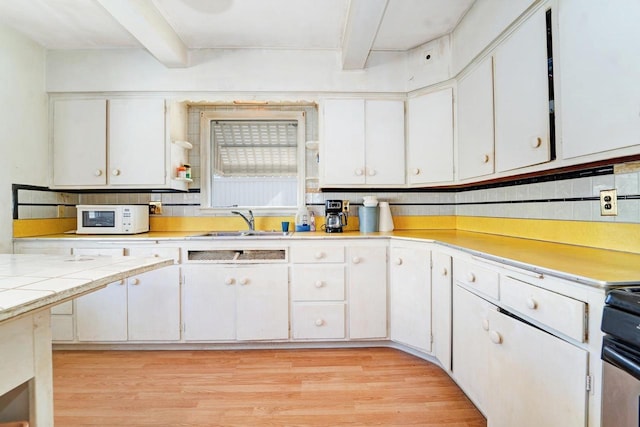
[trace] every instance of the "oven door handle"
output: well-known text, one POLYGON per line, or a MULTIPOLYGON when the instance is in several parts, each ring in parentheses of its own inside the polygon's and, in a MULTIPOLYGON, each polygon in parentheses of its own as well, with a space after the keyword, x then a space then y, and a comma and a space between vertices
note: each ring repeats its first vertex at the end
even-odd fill
POLYGON ((640 361, 636 356, 621 349, 608 346, 604 346, 602 349, 602 359, 619 368, 633 376, 640 381, 640 361))

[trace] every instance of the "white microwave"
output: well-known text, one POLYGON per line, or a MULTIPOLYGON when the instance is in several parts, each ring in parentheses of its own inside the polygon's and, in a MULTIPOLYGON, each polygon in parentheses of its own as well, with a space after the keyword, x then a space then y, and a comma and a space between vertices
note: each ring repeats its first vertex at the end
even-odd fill
POLYGON ((146 205, 77 205, 77 234, 133 234, 147 232, 149 231, 149 207, 146 205))

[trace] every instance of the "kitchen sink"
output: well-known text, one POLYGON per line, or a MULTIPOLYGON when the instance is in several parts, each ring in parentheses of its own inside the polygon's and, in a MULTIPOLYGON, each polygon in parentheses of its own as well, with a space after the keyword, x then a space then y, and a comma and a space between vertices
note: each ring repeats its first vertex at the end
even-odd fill
POLYGON ((241 231, 212 231, 202 234, 191 236, 188 238, 193 239, 200 239, 223 238, 257 237, 286 237, 291 235, 291 232, 273 231, 251 230, 245 230, 241 231))

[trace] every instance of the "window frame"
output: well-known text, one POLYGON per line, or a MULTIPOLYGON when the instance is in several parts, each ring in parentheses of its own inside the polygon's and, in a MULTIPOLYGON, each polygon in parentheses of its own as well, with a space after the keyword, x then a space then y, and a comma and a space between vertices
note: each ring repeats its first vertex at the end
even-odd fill
POLYGON ((259 214, 288 215, 295 214, 300 206, 305 205, 306 178, 305 143, 306 134, 305 121, 305 111, 244 110, 235 110, 233 111, 201 111, 200 116, 200 150, 201 172, 201 186, 200 195, 201 203, 200 212, 212 214, 221 213, 228 214, 230 209, 250 209, 259 214), (213 188, 212 177, 212 159, 211 122, 218 120, 228 121, 237 120, 297 120, 297 175, 296 206, 249 206, 217 207, 211 206, 212 201, 211 192, 213 188))

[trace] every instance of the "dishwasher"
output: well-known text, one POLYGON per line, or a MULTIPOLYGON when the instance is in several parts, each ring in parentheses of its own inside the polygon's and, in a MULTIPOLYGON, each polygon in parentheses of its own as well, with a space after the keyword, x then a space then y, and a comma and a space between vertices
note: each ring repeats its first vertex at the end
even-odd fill
POLYGON ((631 287, 612 290, 607 295, 604 308, 601 328, 604 334, 601 357, 603 362, 602 423, 602 427, 640 427, 640 287, 631 287))

